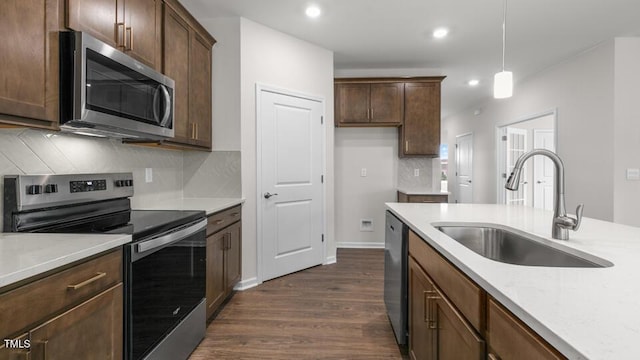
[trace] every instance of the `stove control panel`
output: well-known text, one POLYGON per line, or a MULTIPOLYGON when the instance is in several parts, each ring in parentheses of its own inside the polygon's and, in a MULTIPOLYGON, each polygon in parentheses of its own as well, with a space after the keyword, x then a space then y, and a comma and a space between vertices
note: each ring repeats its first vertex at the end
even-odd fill
POLYGON ((74 204, 120 198, 128 198, 133 196, 134 190, 133 173, 95 173, 93 174, 46 175, 4 175, 4 200, 5 209, 16 209, 10 211, 23 211, 69 204, 74 204))
POLYGON ((106 180, 102 179, 103 180, 94 180, 72 181, 69 182, 70 190, 71 193, 83 192, 96 191, 102 191, 107 190, 107 184, 106 180))

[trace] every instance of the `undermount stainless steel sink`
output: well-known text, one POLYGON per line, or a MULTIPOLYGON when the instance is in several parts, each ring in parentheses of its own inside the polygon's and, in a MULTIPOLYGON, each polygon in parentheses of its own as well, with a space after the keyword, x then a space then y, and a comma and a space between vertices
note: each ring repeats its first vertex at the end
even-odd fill
POLYGON ((437 229, 471 250, 484 257, 500 262, 518 265, 556 267, 610 267, 614 264, 601 258, 567 247, 554 243, 548 240, 531 235, 526 235, 502 228, 485 225, 434 225, 437 229))

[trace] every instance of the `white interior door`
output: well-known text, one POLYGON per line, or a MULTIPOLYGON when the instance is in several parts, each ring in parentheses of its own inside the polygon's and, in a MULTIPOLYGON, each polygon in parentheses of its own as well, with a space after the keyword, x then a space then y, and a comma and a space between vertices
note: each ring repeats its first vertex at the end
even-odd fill
POLYGON ((456 201, 459 203, 473 203, 473 197, 473 134, 464 134, 456 137, 456 165, 457 197, 456 201))
POLYGON ((323 259, 323 185, 321 179, 323 166, 322 162, 323 136, 322 128, 323 102, 283 93, 260 89, 259 94, 260 107, 258 115, 261 162, 260 160, 259 207, 261 223, 262 259, 262 281, 268 280, 313 266, 321 264, 323 259))
MULTIPOLYGON (((511 173, 518 158, 527 151, 527 130, 518 128, 514 128, 508 127, 506 130, 506 164, 507 174, 511 173)), ((527 197, 528 183, 527 179, 528 169, 528 164, 524 164, 520 180, 521 181, 517 191, 509 191, 505 189, 506 193, 506 204, 511 205, 530 205, 527 197)))
MULTIPOLYGON (((534 156, 534 195, 534 207, 547 210, 553 210, 554 184, 554 167, 552 161, 546 157, 542 156, 534 156)), ((554 138, 554 130, 546 130, 536 129, 534 132, 534 148, 555 151, 554 138)))

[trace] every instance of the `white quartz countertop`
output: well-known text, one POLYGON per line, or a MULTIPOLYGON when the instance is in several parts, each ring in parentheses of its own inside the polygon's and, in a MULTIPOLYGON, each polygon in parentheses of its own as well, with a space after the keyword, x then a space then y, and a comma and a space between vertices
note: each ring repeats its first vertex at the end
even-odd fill
POLYGON ((44 234, 22 233, 0 233, 0 288, 5 286, 54 269, 131 242, 131 235, 79 234, 44 234))
POLYGON ((489 293, 562 353, 570 359, 640 359, 640 347, 636 346, 640 336, 640 228, 632 227, 583 217, 581 228, 576 232, 570 231, 570 241, 560 241, 551 239, 552 212, 520 207, 483 204, 440 204, 386 203, 387 208, 489 293), (537 235, 610 261, 615 265, 607 268, 572 268, 521 266, 498 262, 482 257, 435 229, 431 224, 440 222, 466 222, 499 224, 537 235))
POLYGON ((200 210, 204 211, 209 215, 228 208, 244 203, 244 198, 181 198, 177 199, 166 200, 150 206, 143 206, 136 208, 142 210, 200 210))

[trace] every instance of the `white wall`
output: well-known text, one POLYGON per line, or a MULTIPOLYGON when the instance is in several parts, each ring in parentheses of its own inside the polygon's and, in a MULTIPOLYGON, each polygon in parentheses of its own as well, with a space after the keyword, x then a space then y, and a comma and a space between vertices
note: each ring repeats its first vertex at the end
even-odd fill
POLYGON ((243 280, 247 281, 257 276, 257 208, 256 117, 256 83, 272 86, 324 98, 325 102, 326 145, 325 203, 327 211, 325 239, 327 243, 327 258, 335 260, 334 215, 334 168, 333 108, 333 52, 271 29, 242 17, 240 21, 241 57, 241 151, 242 192, 246 200, 243 210, 243 280))
MULTIPOLYGON (((496 127, 556 108, 558 112, 558 153, 565 164, 567 210, 572 213, 578 203, 585 203, 585 216, 608 220, 613 220, 613 152, 614 130, 613 126, 614 80, 613 40, 588 51, 568 61, 559 64, 541 73, 515 84, 513 98, 501 100, 489 99, 484 103, 449 117, 443 121, 443 138, 447 138, 449 144, 455 143, 455 136, 467 132, 474 132, 474 203, 496 203, 496 127), (482 110, 478 116, 472 115, 476 109, 482 110)), ((449 154, 449 177, 454 183, 455 154, 452 150, 449 154)), ((450 190, 455 193, 456 189, 452 186, 450 190)))
POLYGON ((615 136, 614 141, 615 163, 613 171, 614 187, 614 221, 640 227, 640 181, 626 181, 626 168, 640 168, 640 93, 639 89, 640 79, 640 38, 617 38, 615 42, 615 136))
POLYGON ((396 128, 340 128, 335 130, 335 173, 336 241, 338 247, 384 247, 385 223, 385 212, 384 203, 396 201, 397 172, 398 168, 398 136, 396 128), (368 219, 373 220, 373 232, 360 231, 360 219, 368 219), (367 168, 367 177, 361 177, 361 168, 367 168))

